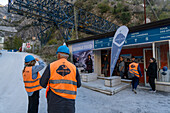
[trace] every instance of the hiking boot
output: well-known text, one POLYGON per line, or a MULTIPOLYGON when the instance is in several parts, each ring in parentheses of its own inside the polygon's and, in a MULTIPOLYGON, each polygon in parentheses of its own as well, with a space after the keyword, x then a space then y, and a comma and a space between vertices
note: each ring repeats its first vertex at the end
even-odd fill
POLYGON ((153 91, 148 91, 152 93, 156 93, 156 89, 155 91, 151 90, 153 91))
POLYGON ((149 89, 149 92, 154 91, 151 89, 149 89))
POLYGON ((134 88, 133 91, 136 95, 137 93, 137 92, 134 88))
POLYGON ((152 93, 156 93, 156 89, 155 91, 152 91, 152 93))

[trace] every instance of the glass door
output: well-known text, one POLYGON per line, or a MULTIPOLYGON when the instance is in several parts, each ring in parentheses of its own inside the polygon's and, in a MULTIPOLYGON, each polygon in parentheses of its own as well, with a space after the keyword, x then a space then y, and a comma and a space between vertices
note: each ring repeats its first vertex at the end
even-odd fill
POLYGON ((144 76, 145 86, 149 86, 148 81, 148 77, 146 71, 149 65, 149 61, 151 57, 152 58, 153 57, 153 53, 151 48, 145 48, 147 49, 143 49, 144 59, 144 76))

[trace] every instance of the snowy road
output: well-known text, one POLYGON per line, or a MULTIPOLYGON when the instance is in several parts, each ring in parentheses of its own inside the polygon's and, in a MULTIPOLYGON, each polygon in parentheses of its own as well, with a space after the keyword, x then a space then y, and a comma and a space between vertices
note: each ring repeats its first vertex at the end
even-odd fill
MULTIPOLYGON (((24 59, 27 54, 25 53, 11 53, 3 52, 2 56, 0 58, 0 113, 26 113, 27 109, 28 99, 27 94, 25 90, 23 81, 22 76, 22 72, 24 64, 24 59)), ((46 100, 44 97, 45 93, 45 89, 41 90, 39 113, 46 113, 46 100)))
MULTIPOLYGON (((76 101, 76 113, 170 113, 170 93, 163 93, 159 92, 155 94, 152 94, 145 90, 138 89, 138 94, 135 94, 131 92, 130 88, 112 96, 107 96, 107 95, 92 91, 88 89, 84 88, 80 88, 79 90, 78 88, 78 95, 76 101)), ((0 67, 1 65, 0 72, 0 113, 26 113, 27 109, 27 105, 28 101, 26 91, 25 93, 24 85, 22 79, 22 72, 24 60, 24 57, 28 54, 24 53, 3 53, 3 54, 0 58, 0 67)), ((39 113, 47 113, 46 107, 45 90, 44 88, 41 92, 40 100, 39 113)))
POLYGON ((90 90, 85 88, 80 88, 78 93, 78 97, 76 101, 76 107, 77 113, 170 113, 170 94, 168 93, 163 93, 161 92, 154 94, 151 93, 146 90, 144 90, 138 89, 138 94, 134 94, 131 90, 132 89, 128 88, 112 96, 110 96, 93 91, 90 90))

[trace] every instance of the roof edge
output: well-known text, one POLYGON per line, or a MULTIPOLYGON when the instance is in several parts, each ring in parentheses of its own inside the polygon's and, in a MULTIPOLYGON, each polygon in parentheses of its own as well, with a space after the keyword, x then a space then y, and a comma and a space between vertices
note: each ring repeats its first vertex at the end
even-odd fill
MULTIPOLYGON (((157 21, 149 23, 136 26, 130 27, 129 30, 130 33, 139 31, 144 30, 151 29, 152 28, 159 27, 167 25, 170 25, 170 18, 168 18, 166 19, 157 21)), ((91 40, 104 38, 114 36, 115 32, 115 31, 111 32, 110 32, 98 35, 88 37, 80 39, 68 41, 65 43, 69 44, 72 44, 85 41, 91 40)))

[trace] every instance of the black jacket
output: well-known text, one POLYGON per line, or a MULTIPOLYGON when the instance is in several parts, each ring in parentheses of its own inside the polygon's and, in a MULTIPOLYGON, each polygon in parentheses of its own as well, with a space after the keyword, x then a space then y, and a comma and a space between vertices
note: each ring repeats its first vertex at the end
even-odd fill
MULTIPOLYGON (((69 99, 64 98, 58 95, 57 95, 50 90, 49 90, 47 94, 48 111, 48 113, 64 113, 62 112, 67 113, 75 113, 75 100, 69 99)), ((50 65, 48 65, 42 76, 40 80, 40 85, 45 88, 46 88, 47 85, 50 78, 50 65)), ((79 69, 76 69, 76 73, 77 87, 78 89, 81 85, 81 81, 80 76, 78 70, 79 69)))
POLYGON ((157 78, 157 64, 155 63, 150 63, 150 64, 147 71, 147 75, 152 78, 157 78))

